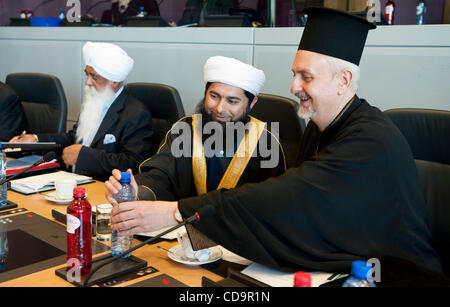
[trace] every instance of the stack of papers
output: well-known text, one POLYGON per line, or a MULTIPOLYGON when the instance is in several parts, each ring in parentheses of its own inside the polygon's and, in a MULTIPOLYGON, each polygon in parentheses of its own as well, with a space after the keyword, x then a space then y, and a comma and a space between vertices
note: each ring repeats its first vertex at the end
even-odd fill
MULTIPOLYGON (((42 156, 36 155, 32 155, 24 157, 7 161, 6 172, 6 176, 12 175, 18 173, 23 170, 30 166, 37 161, 42 159, 42 156)), ((27 171, 28 172, 32 172, 30 171, 59 167, 59 165, 56 160, 55 158, 54 160, 47 162, 45 162, 35 167, 34 167, 27 171)))
POLYGON ((60 180, 71 179, 75 179, 77 182, 77 184, 83 184, 88 183, 93 181, 91 177, 85 176, 63 171, 59 171, 57 172, 24 178, 11 181, 11 189, 17 192, 28 195, 31 194, 55 189, 54 182, 60 180))

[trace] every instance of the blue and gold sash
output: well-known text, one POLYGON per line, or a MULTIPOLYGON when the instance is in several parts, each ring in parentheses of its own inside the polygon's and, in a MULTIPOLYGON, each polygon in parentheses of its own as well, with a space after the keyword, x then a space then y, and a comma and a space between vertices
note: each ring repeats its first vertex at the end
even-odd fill
MULTIPOLYGON (((250 120, 248 129, 246 129, 244 138, 241 141, 234 155, 217 188, 218 189, 224 188, 228 189, 235 188, 246 167, 252 155, 265 128, 265 123, 255 118, 250 116, 250 120)), ((194 181, 198 195, 205 194, 207 191, 207 169, 205 155, 202 140, 202 122, 200 113, 193 116, 192 128, 193 126, 193 141, 192 166, 194 181)))

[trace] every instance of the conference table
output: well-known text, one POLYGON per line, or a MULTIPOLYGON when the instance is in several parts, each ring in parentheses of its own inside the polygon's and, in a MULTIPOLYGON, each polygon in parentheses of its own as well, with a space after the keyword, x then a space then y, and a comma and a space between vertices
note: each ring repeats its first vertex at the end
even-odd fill
MULTIPOLYGON (((165 274, 186 285, 192 287, 198 287, 202 286, 202 277, 206 277, 212 281, 217 282, 224 278, 200 266, 191 266, 175 262, 168 257, 167 252, 157 247, 159 246, 168 250, 179 243, 175 240, 169 241, 164 240, 154 244, 148 244, 133 252, 132 255, 146 261, 148 266, 155 268, 157 272, 125 282, 116 285, 122 287, 138 283, 148 278, 152 278, 162 274, 165 274)), ((23 214, 29 214, 32 212, 61 225, 65 225, 53 219, 52 213, 52 209, 62 212, 65 212, 67 205, 63 205, 57 204, 46 199, 44 195, 52 192, 52 191, 29 195, 24 195, 12 191, 8 191, 8 199, 18 204, 18 208, 24 208, 28 210, 26 211, 5 216, 11 217, 23 214)), ((60 265, 5 281, 0 283, 0 287, 70 287, 74 285, 55 275, 55 271, 59 268, 65 267, 65 262, 60 265)), ((95 205, 106 202, 104 182, 96 182, 80 185, 86 188, 87 198, 91 205, 95 205)), ((92 257, 104 255, 110 252, 104 252, 92 257)), ((138 240, 135 240, 134 244, 142 243, 138 240)), ((109 242, 101 242, 109 246, 109 242)))

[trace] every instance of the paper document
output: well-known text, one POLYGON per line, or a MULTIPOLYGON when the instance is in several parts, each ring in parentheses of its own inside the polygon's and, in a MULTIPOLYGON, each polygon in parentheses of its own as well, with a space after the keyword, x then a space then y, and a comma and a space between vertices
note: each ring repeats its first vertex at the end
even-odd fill
POLYGON ((230 262, 248 266, 249 265, 253 262, 236 254, 226 249, 222 246, 219 245, 219 246, 222 250, 223 253, 222 258, 224 260, 230 262))
POLYGON ((77 184, 81 184, 88 183, 93 181, 91 177, 75 174, 69 172, 63 171, 59 171, 57 172, 51 173, 14 180, 11 181, 11 189, 17 192, 22 193, 27 195, 29 194, 51 190, 55 189, 54 185, 55 181, 67 179, 75 179, 77 182, 77 184))
MULTIPOLYGON (((288 273, 275 270, 256 263, 254 263, 241 271, 241 273, 253 278, 270 286, 275 287, 293 287, 294 281, 294 273, 288 273)), ((323 284, 329 282, 338 278, 337 274, 328 273, 320 272, 308 272, 311 276, 311 287, 318 287, 323 284)))
MULTIPOLYGON (((177 239, 177 233, 181 233, 179 234, 182 235, 185 233, 186 233, 186 228, 183 226, 161 237, 163 239, 169 240, 173 240, 177 239)), ((142 236, 153 237, 171 228, 172 227, 167 227, 157 231, 144 233, 139 233, 138 235, 142 236)))

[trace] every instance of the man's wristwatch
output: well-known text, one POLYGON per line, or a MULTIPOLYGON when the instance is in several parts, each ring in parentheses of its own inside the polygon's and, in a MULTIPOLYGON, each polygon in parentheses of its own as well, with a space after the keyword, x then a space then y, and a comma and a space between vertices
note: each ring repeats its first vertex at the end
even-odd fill
POLYGON ((174 216, 175 220, 179 223, 183 222, 183 219, 179 210, 177 208, 174 213, 174 216))

